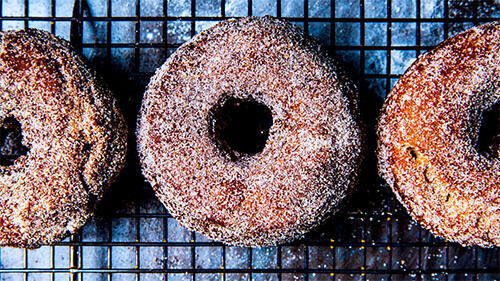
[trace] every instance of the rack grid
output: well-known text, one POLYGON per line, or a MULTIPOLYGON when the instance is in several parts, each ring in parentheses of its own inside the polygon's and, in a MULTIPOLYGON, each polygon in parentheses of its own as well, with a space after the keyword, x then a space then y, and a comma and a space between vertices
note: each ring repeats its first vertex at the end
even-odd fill
POLYGON ((207 0, 78 0, 74 1, 50 0, 2 0, 0 4, 0 25, 3 30, 33 27, 44 29, 69 40, 87 59, 113 90, 125 114, 130 132, 130 154, 124 171, 105 196, 94 219, 76 234, 60 243, 35 250, 0 248, 0 280, 303 280, 500 280, 500 248, 484 249, 476 247, 464 247, 435 237, 414 223, 376 172, 375 146, 376 138, 374 131, 377 116, 386 95, 403 72, 419 55, 450 36, 473 26, 500 19, 500 1, 412 0, 207 0), (281 246, 256 249, 226 246, 184 229, 165 210, 141 175, 135 149, 134 128, 144 89, 155 71, 175 49, 205 28, 225 19, 250 15, 260 16, 268 14, 293 22, 325 45, 331 55, 339 59, 360 88, 362 107, 367 133, 366 159, 360 182, 341 211, 301 240, 281 246))

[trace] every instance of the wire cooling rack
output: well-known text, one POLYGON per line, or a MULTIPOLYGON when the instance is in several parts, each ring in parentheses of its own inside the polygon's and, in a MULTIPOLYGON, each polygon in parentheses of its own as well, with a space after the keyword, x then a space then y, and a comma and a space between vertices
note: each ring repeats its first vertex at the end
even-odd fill
POLYGON ((124 112, 131 132, 129 140, 131 150, 126 168, 106 195, 95 217, 81 231, 60 243, 35 250, 0 248, 0 280, 301 280, 500 280, 500 250, 462 247, 435 237, 412 221, 376 172, 374 125, 383 99, 398 78, 417 56, 451 35, 479 24, 500 19, 500 5, 498 1, 384 0, 207 0, 87 0, 70 1, 52 0, 3 0, 0 5, 0 23, 2 30, 32 27, 44 29, 69 40, 87 57, 90 63, 105 79, 113 90, 124 112), (136 117, 145 87, 153 73, 176 48, 203 29, 227 18, 251 15, 260 16, 266 14, 277 16, 297 24, 328 47, 331 55, 338 58, 356 81, 361 91, 362 108, 368 135, 366 158, 360 182, 341 212, 300 241, 281 246, 256 249, 225 246, 182 228, 166 211, 142 177, 135 150, 134 130, 136 117))

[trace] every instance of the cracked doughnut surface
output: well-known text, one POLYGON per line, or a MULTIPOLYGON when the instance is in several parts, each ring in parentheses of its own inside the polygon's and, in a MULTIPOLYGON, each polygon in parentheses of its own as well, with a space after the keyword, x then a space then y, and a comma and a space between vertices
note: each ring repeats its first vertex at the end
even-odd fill
POLYGON ((199 34, 178 49, 155 74, 146 90, 139 115, 137 132, 139 153, 144 175, 170 213, 186 227, 228 244, 250 246, 266 246, 287 242, 301 237, 334 211, 356 181, 360 162, 361 138, 356 99, 357 89, 332 59, 328 58, 317 43, 292 24, 269 17, 245 17, 221 22, 199 34), (256 138, 256 148, 247 149, 244 145, 238 145, 240 131, 235 124, 246 111, 259 115, 257 125, 268 138, 256 138), (224 139, 233 128, 237 134, 224 139), (234 111, 231 106, 241 108, 234 111))
POLYGON ((79 229, 92 215, 97 203, 108 186, 112 183, 124 164, 126 152, 126 124, 113 96, 66 41, 39 29, 0 32, 0 125, 5 127, 14 120, 20 125, 22 146, 28 150, 10 165, 0 166, 0 245, 33 248, 57 242, 79 229))
POLYGON ((471 29, 448 39, 432 50, 420 56, 401 78, 388 96, 380 117, 378 130, 379 138, 379 170, 413 218, 434 234, 464 245, 476 245, 484 247, 500 246, 500 164, 498 144, 491 146, 489 153, 479 151, 476 145, 483 113, 500 100, 500 24, 496 22, 471 29))

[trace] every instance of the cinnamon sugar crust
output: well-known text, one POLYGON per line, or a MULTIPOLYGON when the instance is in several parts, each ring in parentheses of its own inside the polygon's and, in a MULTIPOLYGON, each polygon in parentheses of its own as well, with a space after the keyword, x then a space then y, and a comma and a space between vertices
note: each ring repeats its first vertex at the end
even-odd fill
POLYGON ((498 147, 492 147, 492 153, 479 152, 476 147, 483 112, 499 101, 500 95, 500 24, 496 22, 471 29, 448 39, 432 50, 420 56, 401 78, 388 96, 380 117, 378 130, 379 138, 379 170, 413 218, 431 232, 444 238, 465 245, 477 245, 483 247, 500 246, 500 163, 498 147))
POLYGON ((19 157, 11 166, 0 166, 0 245, 33 248, 57 242, 79 229, 91 217, 97 203, 108 186, 112 183, 124 164, 126 152, 126 126, 122 115, 112 94, 86 65, 82 59, 70 46, 68 42, 43 31, 30 29, 0 33, 0 126, 13 117, 22 127, 22 145, 28 149, 27 154, 19 157))
POLYGON ((361 130, 358 122, 357 89, 332 59, 327 56, 318 43, 292 24, 267 16, 262 18, 252 17, 223 21, 204 31, 179 48, 156 73, 146 90, 139 115, 137 132, 139 153, 144 175, 170 213, 184 226, 227 244, 245 246, 268 246, 287 242, 301 237, 335 211, 356 180, 361 159, 361 130), (250 100, 266 106, 271 111, 272 123, 263 151, 255 153, 242 153, 224 150, 213 138, 210 129, 214 121, 211 117, 211 110, 229 99, 250 100))

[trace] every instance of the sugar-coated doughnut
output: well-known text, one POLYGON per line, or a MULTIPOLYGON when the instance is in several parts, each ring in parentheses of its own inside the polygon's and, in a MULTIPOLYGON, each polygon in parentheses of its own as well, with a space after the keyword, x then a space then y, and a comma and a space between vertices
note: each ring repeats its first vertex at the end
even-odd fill
POLYGON ((0 245, 5 246, 32 248, 57 242, 80 228, 90 218, 105 190, 115 178, 124 164, 126 152, 126 124, 113 96, 66 41, 39 29, 0 32, 0 122, 5 140, 0 152, 5 153, 12 152, 24 154, 11 163, 0 166, 0 245))
POLYGON ((356 101, 357 89, 332 59, 325 55, 319 44, 290 23, 267 16, 262 18, 252 17, 223 21, 202 32, 177 50, 156 73, 146 90, 139 116, 137 133, 139 153, 144 175, 174 218, 187 228, 201 232, 210 238, 234 245, 255 246, 268 246, 293 240, 302 236, 336 210, 356 180, 360 163, 361 135, 356 101))
POLYGON ((432 233, 464 245, 476 245, 484 247, 500 246, 500 163, 498 147, 493 146, 489 153, 478 150, 476 144, 483 114, 500 99, 500 24, 496 22, 473 28, 450 38, 432 50, 420 56, 399 80, 389 95, 383 108, 378 127, 379 141, 379 170, 412 217, 432 233))

